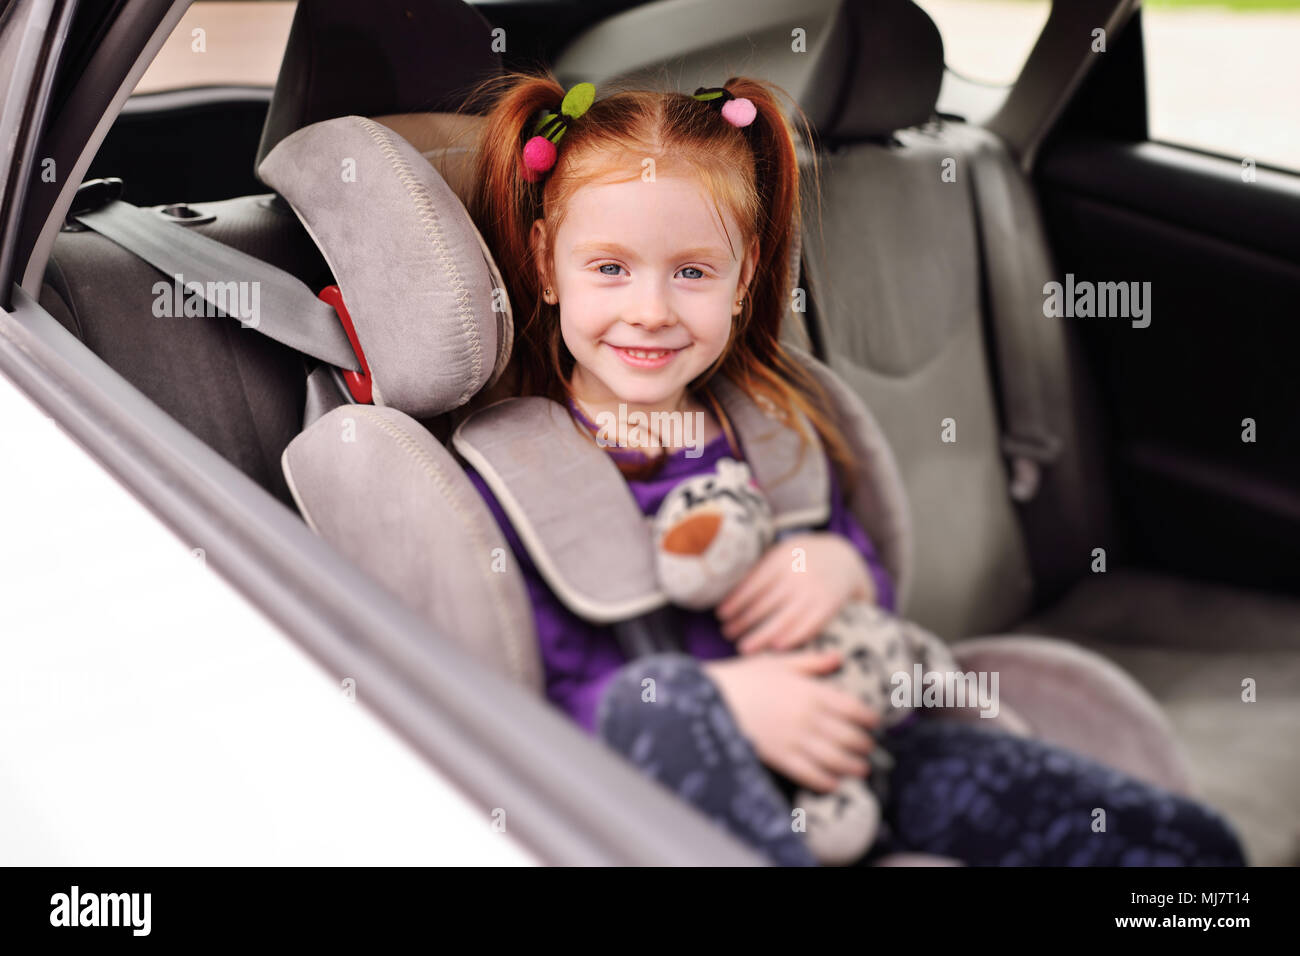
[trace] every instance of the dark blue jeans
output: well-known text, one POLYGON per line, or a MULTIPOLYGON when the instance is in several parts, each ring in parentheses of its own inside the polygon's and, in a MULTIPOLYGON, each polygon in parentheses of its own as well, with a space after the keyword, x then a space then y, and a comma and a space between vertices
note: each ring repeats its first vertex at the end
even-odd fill
MULTIPOLYGON (((879 838, 857 865, 869 865, 887 853, 909 851, 953 857, 969 865, 1098 866, 1245 866, 1239 837, 1220 814, 1202 803, 1143 782, 1079 754, 1037 740, 923 715, 921 719, 888 730, 882 742, 896 762, 890 773, 879 838), (1099 817, 1104 810, 1104 830, 1093 830, 1099 817)), ((684 654, 658 654, 629 663, 609 682, 596 713, 599 737, 646 773, 777 865, 818 865, 791 824, 792 782, 764 766, 736 724, 720 693, 694 659, 684 654), (642 701, 642 679, 655 679, 655 702, 642 701)))

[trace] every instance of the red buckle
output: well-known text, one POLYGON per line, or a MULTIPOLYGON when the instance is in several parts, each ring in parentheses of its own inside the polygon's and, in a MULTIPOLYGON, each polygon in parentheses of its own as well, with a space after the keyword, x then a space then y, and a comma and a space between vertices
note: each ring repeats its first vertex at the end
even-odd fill
POLYGON ((321 290, 317 297, 333 307, 338 315, 361 366, 361 372, 342 370, 342 374, 355 400, 359 403, 372 403, 372 378, 368 364, 358 340, 352 319, 344 303, 340 288, 334 283, 321 290))

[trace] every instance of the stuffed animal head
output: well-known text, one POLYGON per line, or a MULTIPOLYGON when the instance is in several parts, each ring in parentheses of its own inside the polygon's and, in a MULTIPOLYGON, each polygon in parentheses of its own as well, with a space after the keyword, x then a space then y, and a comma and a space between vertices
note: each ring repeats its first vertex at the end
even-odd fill
POLYGON ((769 546, 774 535, 771 508, 746 464, 727 458, 720 459, 715 473, 688 478, 672 490, 663 501, 652 524, 660 586, 671 602, 696 611, 712 608, 734 588, 769 546))

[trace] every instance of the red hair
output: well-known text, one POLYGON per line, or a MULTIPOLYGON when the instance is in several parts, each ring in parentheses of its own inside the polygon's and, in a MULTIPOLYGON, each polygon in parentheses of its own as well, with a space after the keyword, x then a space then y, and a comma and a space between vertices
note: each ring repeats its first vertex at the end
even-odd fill
MULTIPOLYGON (((728 344, 712 366, 687 385, 691 393, 714 409, 734 452, 738 446, 730 424, 707 384, 720 371, 752 397, 795 425, 807 450, 808 437, 792 412, 799 409, 814 426, 840 474, 843 488, 850 488, 855 467, 848 446, 828 412, 827 397, 814 378, 781 346, 781 328, 791 293, 788 267, 793 239, 792 227, 800 218, 799 170, 792 133, 777 100, 778 87, 747 77, 732 77, 724 85, 733 96, 751 100, 758 115, 746 128, 731 125, 710 105, 680 92, 620 91, 599 99, 563 133, 555 166, 536 184, 521 176, 521 149, 542 109, 556 109, 566 91, 549 69, 536 73, 511 73, 489 79, 475 88, 466 105, 486 96, 492 100, 482 127, 470 213, 495 256, 513 306, 516 328, 511 363, 494 395, 542 395, 564 404, 572 397, 570 382, 574 361, 561 337, 558 307, 545 303, 530 237, 534 220, 545 219, 548 247, 541 252, 550 262, 555 238, 574 192, 591 181, 613 181, 621 174, 639 177, 643 158, 653 157, 658 175, 671 168, 696 177, 716 207, 729 213, 743 233, 732 247, 745 251, 758 238, 758 262, 740 314, 733 320, 728 344)), ((619 463, 626 477, 643 477, 646 469, 619 463)), ((804 113, 791 101, 792 110, 812 138, 804 113)), ((666 456, 660 453, 649 465, 654 471, 666 456)))

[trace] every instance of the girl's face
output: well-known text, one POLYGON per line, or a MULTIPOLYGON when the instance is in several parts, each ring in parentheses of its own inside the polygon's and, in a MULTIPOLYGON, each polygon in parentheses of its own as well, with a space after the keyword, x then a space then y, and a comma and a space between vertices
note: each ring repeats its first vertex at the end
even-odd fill
MULTIPOLYGON (((742 257, 732 250, 707 194, 694 179, 673 176, 585 186, 577 191, 553 245, 553 274, 542 273, 543 285, 551 289, 550 303, 559 302, 562 339, 576 360, 571 384, 576 395, 589 405, 626 405, 650 409, 673 410, 679 407, 687 384, 717 360, 728 341, 732 319, 743 311, 735 302, 746 294, 758 259, 756 239, 742 257)), ((532 232, 535 245, 545 241, 545 223, 538 219, 532 232)), ((733 241, 739 242, 739 226, 728 215, 726 226, 733 241)))

